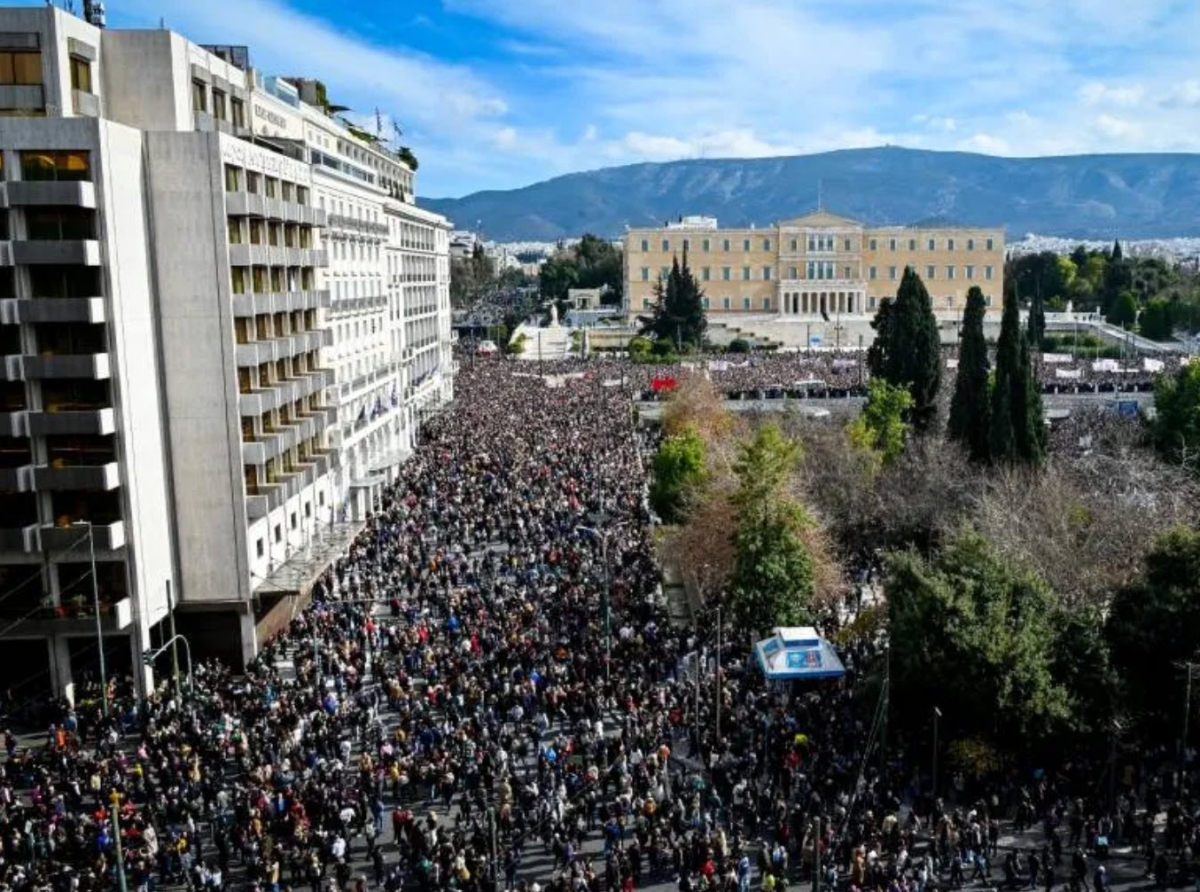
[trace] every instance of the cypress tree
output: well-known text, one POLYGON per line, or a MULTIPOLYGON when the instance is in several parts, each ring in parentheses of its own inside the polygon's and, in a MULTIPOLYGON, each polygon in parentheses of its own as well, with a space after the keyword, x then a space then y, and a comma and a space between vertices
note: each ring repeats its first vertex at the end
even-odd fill
POLYGON ((951 403, 947 433, 950 439, 959 442, 967 449, 973 461, 986 461, 990 454, 991 409, 989 387, 990 366, 983 327, 986 310, 985 298, 979 286, 972 286, 969 290, 961 327, 958 366, 954 392, 951 403))
POLYGON ((906 267, 895 301, 877 338, 886 336, 882 353, 883 378, 893 385, 906 387, 913 398, 911 421, 918 432, 928 431, 936 419, 936 399, 941 380, 941 350, 940 337, 929 294, 917 273, 910 267, 906 267))
POLYGON ((873 341, 867 352, 866 360, 869 373, 873 377, 885 378, 887 374, 889 352, 892 345, 893 298, 883 297, 880 302, 875 317, 870 324, 876 333, 873 341))
POLYGON ((1041 291, 1041 285, 1039 281, 1036 288, 1034 296, 1031 300, 1027 326, 1027 334, 1032 353, 1040 353, 1046 326, 1045 315, 1045 306, 1041 291))
POLYGON ((673 260, 672 266, 665 279, 660 279, 655 286, 655 302, 650 315, 639 317, 642 335, 647 335, 659 340, 669 340, 672 344, 683 343, 698 346, 702 343, 707 322, 703 306, 704 293, 688 265, 688 257, 685 249, 681 261, 677 255, 673 260))
POLYGON ((1033 465, 1041 464, 1045 450, 1045 433, 1041 397, 1033 372, 1030 349, 1027 337, 1022 336, 1016 297, 1010 293, 1005 296, 1000 336, 997 347, 995 382, 992 390, 990 447, 992 460, 1000 462, 1021 462, 1033 465))

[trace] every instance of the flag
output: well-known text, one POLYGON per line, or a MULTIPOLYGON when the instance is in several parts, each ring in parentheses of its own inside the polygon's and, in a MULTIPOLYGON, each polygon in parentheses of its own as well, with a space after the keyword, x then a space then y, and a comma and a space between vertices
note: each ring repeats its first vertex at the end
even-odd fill
POLYGON ((658 375, 653 378, 651 382, 651 390, 656 393, 674 391, 677 386, 677 381, 673 376, 667 375, 658 375))

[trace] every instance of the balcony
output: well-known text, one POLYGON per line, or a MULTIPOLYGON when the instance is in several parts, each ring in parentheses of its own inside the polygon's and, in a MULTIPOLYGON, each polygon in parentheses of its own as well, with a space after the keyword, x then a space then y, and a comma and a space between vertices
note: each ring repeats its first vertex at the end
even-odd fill
POLYGON ((12 241, 11 246, 11 262, 18 265, 46 265, 50 264, 67 265, 100 266, 101 256, 99 241, 92 239, 78 239, 76 240, 32 240, 12 241))
POLYGON ((246 393, 239 393, 238 400, 240 417, 257 417, 272 409, 277 408, 280 404, 280 393, 274 388, 267 388, 246 393))
POLYGON ((81 297, 79 298, 43 298, 23 299, 9 298, 0 300, 0 324, 43 323, 59 323, 78 322, 95 324, 107 321, 103 297, 81 297))
POLYGON ((253 368, 267 362, 273 362, 282 358, 281 343, 277 338, 235 345, 235 359, 237 366, 242 367, 253 368))
POLYGON ((33 490, 33 465, 27 465, 19 467, 8 467, 0 468, 0 492, 9 493, 29 492, 33 490))
POLYGON ((35 466, 33 474, 36 491, 110 491, 116 489, 121 485, 119 467, 116 461, 100 465, 48 466, 35 466))
POLYGON ((27 416, 27 424, 29 435, 34 436, 57 435, 109 435, 115 433, 115 410, 109 406, 104 408, 52 411, 28 411, 27 416))
POLYGON ((91 182, 81 181, 39 181, 9 181, 0 186, 0 205, 10 207, 37 206, 69 206, 96 209, 95 185, 91 182))
POLYGON ((27 413, 22 410, 19 411, 0 411, 0 436, 23 437, 28 437, 27 413))
POLYGON ((106 352, 96 354, 76 354, 10 356, 5 358, 7 380, 74 379, 106 380, 111 377, 110 358, 106 352))
POLYGON ((0 552, 12 552, 33 553, 37 551, 37 525, 22 526, 6 526, 0 527, 0 552))
POLYGON ((6 85, 0 87, 0 108, 11 110, 34 111, 45 111, 45 100, 43 87, 39 85, 6 85))
MULTIPOLYGON (((36 551, 58 551, 80 547, 82 540, 83 548, 87 547, 88 526, 81 524, 74 524, 63 526, 47 525, 37 527, 37 543, 36 551)), ((109 523, 96 523, 91 527, 96 551, 112 552, 122 549, 126 543, 124 521, 117 520, 109 523)))

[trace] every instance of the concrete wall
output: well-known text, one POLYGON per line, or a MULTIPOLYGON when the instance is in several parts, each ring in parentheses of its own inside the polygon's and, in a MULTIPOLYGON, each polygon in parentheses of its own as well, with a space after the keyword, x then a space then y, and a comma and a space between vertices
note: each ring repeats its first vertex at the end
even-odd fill
POLYGON ((99 122, 100 168, 97 180, 98 203, 104 235, 103 246, 106 283, 110 298, 109 334, 115 375, 113 384, 117 401, 120 456, 126 507, 125 516, 129 569, 135 600, 135 622, 141 627, 141 640, 148 640, 149 628, 167 615, 167 583, 178 588, 174 564, 173 539, 174 519, 170 509, 165 420, 162 414, 159 357, 155 349, 156 337, 145 202, 142 133, 118 124, 99 122))
POLYGON ((190 98, 190 77, 181 76, 186 66, 185 39, 166 30, 108 31, 103 36, 102 78, 105 112, 112 119, 143 130, 193 130, 190 98))
POLYGON ((154 234, 155 262, 172 460, 172 483, 177 515, 182 603, 245 600, 249 597, 249 569, 247 565, 246 518, 224 200, 224 188, 219 135, 197 133, 157 133, 145 135, 150 173, 149 201, 154 234))

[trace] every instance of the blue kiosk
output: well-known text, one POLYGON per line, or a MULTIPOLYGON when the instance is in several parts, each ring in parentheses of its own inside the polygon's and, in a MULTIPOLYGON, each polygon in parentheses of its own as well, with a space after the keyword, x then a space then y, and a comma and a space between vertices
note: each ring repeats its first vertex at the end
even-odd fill
POLYGON ((833 646, 812 627, 777 627, 772 636, 755 644, 754 655, 757 663, 765 678, 771 681, 786 681, 810 679, 834 679, 843 677, 846 671, 833 646))

